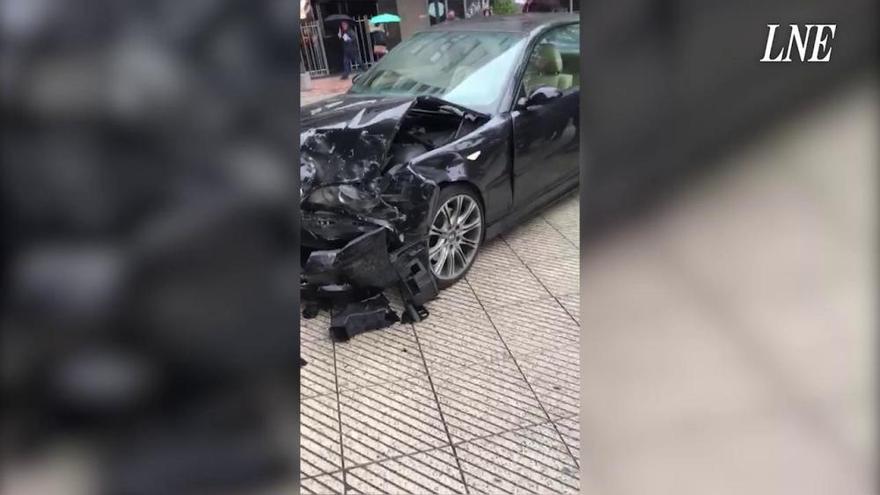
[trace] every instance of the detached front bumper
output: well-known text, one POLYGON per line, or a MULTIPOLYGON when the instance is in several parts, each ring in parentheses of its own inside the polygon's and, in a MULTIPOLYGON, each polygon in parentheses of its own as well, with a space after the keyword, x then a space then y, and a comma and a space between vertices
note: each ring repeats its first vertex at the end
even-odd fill
POLYGON ((305 307, 304 316, 312 316, 322 309, 329 309, 331 313, 331 331, 341 332, 350 337, 361 332, 387 326, 397 320, 388 314, 390 310, 385 299, 386 312, 377 309, 377 296, 387 288, 397 287, 400 291, 404 306, 404 321, 419 321, 428 315, 423 304, 437 296, 438 289, 428 261, 427 243, 422 240, 409 243, 390 251, 389 232, 386 228, 378 227, 353 239, 340 248, 315 250, 308 255, 302 269, 301 294, 305 307), (358 312, 359 305, 364 311, 358 312))
POLYGON ((394 284, 398 278, 391 261, 388 245, 386 229, 375 228, 369 232, 357 237, 338 249, 315 250, 310 253, 303 267, 302 276, 304 282, 318 286, 349 286, 365 289, 383 289, 394 284))

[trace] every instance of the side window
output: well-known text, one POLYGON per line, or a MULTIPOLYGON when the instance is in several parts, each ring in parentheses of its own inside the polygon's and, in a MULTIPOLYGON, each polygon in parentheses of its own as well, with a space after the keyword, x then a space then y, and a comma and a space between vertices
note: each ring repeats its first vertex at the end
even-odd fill
POLYGON ((552 86, 564 91, 579 88, 580 48, 580 33, 579 24, 572 24, 554 29, 546 33, 540 38, 530 54, 523 78, 523 89, 527 95, 540 86, 552 86))

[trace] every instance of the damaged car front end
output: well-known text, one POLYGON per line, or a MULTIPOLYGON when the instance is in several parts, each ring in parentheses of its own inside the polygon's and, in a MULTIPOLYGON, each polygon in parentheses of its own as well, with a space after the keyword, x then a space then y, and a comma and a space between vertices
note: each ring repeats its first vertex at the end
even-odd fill
POLYGON ((419 321, 428 315, 425 303, 437 295, 438 287, 430 267, 427 238, 440 187, 437 181, 423 175, 413 166, 412 160, 462 136, 487 118, 434 97, 423 97, 377 100, 368 99, 318 108, 311 127, 301 135, 301 206, 303 259, 301 289, 305 318, 313 317, 322 310, 330 311, 331 331, 337 338, 345 339, 362 332, 385 327, 399 320, 382 292, 388 289, 399 288, 404 321, 419 321), (338 122, 331 115, 348 115, 355 115, 338 122))
POLYGON ((425 303, 467 276, 483 243, 577 187, 579 175, 578 156, 579 89, 575 72, 579 64, 577 16, 561 15, 516 16, 470 22, 444 23, 413 35, 356 78, 348 92, 302 108, 300 144, 302 259, 301 298, 306 319, 328 309, 332 334, 343 339, 364 331, 385 327, 401 318, 415 323, 428 315, 425 303), (402 317, 389 308, 388 297, 395 288, 400 294, 402 317))

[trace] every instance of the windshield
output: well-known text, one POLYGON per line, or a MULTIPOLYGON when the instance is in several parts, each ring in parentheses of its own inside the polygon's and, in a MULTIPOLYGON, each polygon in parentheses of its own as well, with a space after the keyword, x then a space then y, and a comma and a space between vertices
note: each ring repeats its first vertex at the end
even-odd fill
POLYGON ((494 114, 502 98, 505 87, 511 77, 527 40, 523 35, 516 33, 488 32, 456 32, 430 31, 417 34, 392 50, 358 80, 349 91, 354 94, 373 95, 431 95, 483 113, 494 114))

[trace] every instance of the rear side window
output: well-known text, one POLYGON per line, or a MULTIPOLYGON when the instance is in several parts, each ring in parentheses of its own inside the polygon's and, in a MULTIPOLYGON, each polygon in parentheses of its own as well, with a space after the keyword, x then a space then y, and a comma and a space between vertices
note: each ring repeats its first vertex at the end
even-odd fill
POLYGON ((522 86, 526 95, 531 93, 535 89, 542 86, 553 86, 564 92, 578 89, 580 77, 580 24, 572 24, 553 29, 542 35, 531 51, 523 77, 522 86))

